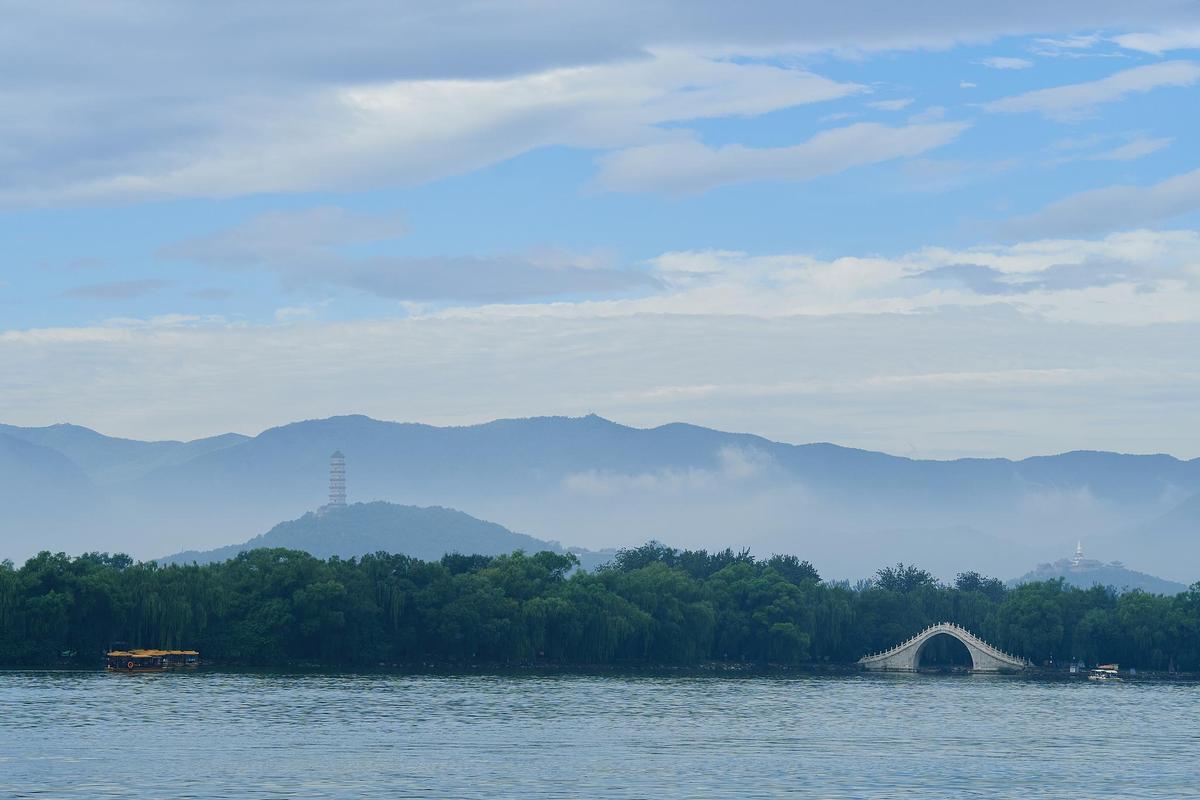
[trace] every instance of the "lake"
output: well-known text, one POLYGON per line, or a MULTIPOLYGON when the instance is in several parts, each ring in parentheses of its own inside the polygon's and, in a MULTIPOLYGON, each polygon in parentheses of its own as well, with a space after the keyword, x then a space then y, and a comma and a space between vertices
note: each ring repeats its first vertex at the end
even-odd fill
POLYGON ((1179 683, 1102 684, 983 676, 867 675, 782 677, 494 676, 232 672, 205 671, 135 675, 82 672, 0 672, 0 797, 124 797, 218 798, 769 797, 789 794, 827 798, 880 798, 945 796, 1078 798, 1102 796, 1175 798, 1196 793, 1200 752, 1200 685, 1179 683))

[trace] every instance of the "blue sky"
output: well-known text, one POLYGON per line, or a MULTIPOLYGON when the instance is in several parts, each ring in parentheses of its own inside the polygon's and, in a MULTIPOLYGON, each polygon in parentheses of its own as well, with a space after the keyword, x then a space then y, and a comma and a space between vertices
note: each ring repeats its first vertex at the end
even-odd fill
POLYGON ((726 3, 346 4, 247 5, 215 15, 197 3, 52 4, 15 13, 0 38, 0 92, 7 98, 0 142, 0 420, 20 425, 73 421, 119 435, 184 438, 343 412, 454 425, 511 415, 596 413, 641 426, 679 419, 798 441, 825 440, 929 457, 1027 454, 1086 447, 1200 456, 1194 424, 1200 315, 1199 9, 1192 3, 924 4, 905 9, 869 4, 774 4, 735 14, 726 3))

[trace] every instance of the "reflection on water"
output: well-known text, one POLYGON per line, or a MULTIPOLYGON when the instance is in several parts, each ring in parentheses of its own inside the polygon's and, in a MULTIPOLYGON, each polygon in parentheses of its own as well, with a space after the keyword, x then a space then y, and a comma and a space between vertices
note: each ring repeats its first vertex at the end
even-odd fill
POLYGON ((1196 761, 1200 754, 1200 686, 1181 684, 1102 685, 985 677, 865 676, 778 678, 675 678, 560 676, 446 676, 293 674, 204 671, 142 675, 69 672, 0 672, 0 797, 187 797, 202 798, 431 797, 768 797, 791 793, 829 798, 970 795, 982 797, 1182 797, 1196 792, 1196 761))

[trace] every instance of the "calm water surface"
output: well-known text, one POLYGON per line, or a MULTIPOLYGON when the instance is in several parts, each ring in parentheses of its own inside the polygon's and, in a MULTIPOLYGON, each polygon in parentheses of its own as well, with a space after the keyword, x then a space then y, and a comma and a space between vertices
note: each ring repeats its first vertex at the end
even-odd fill
POLYGON ((814 797, 1183 797, 1200 795, 1200 686, 1183 684, 1102 684, 1046 682, 975 676, 859 676, 782 678, 518 677, 272 674, 201 671, 137 676, 74 672, 0 672, 0 798, 189 797, 193 798, 524 797, 644 798, 809 796, 814 797))

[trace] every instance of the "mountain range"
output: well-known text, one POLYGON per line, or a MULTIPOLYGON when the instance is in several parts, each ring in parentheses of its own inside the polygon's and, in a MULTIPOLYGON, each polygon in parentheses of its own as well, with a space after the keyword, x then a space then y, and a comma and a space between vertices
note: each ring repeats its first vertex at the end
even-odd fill
POLYGON ((113 438, 70 424, 34 429, 0 425, 0 501, 7 510, 0 535, 0 556, 19 560, 39 550, 122 550, 145 559, 185 550, 205 550, 258 536, 282 519, 295 519, 325 503, 328 460, 334 450, 345 452, 350 500, 452 508, 540 539, 593 548, 634 545, 653 539, 681 547, 750 547, 755 553, 792 552, 814 561, 827 577, 858 578, 897 560, 917 563, 945 578, 969 568, 994 575, 1012 575, 1067 554, 1081 538, 1096 555, 1187 583, 1200 577, 1200 459, 1084 451, 1022 459, 918 460, 823 443, 794 445, 679 423, 642 430, 592 416, 502 420, 464 427, 439 427, 347 416, 285 424, 252 437, 230 434, 188 442, 150 442, 113 438))

